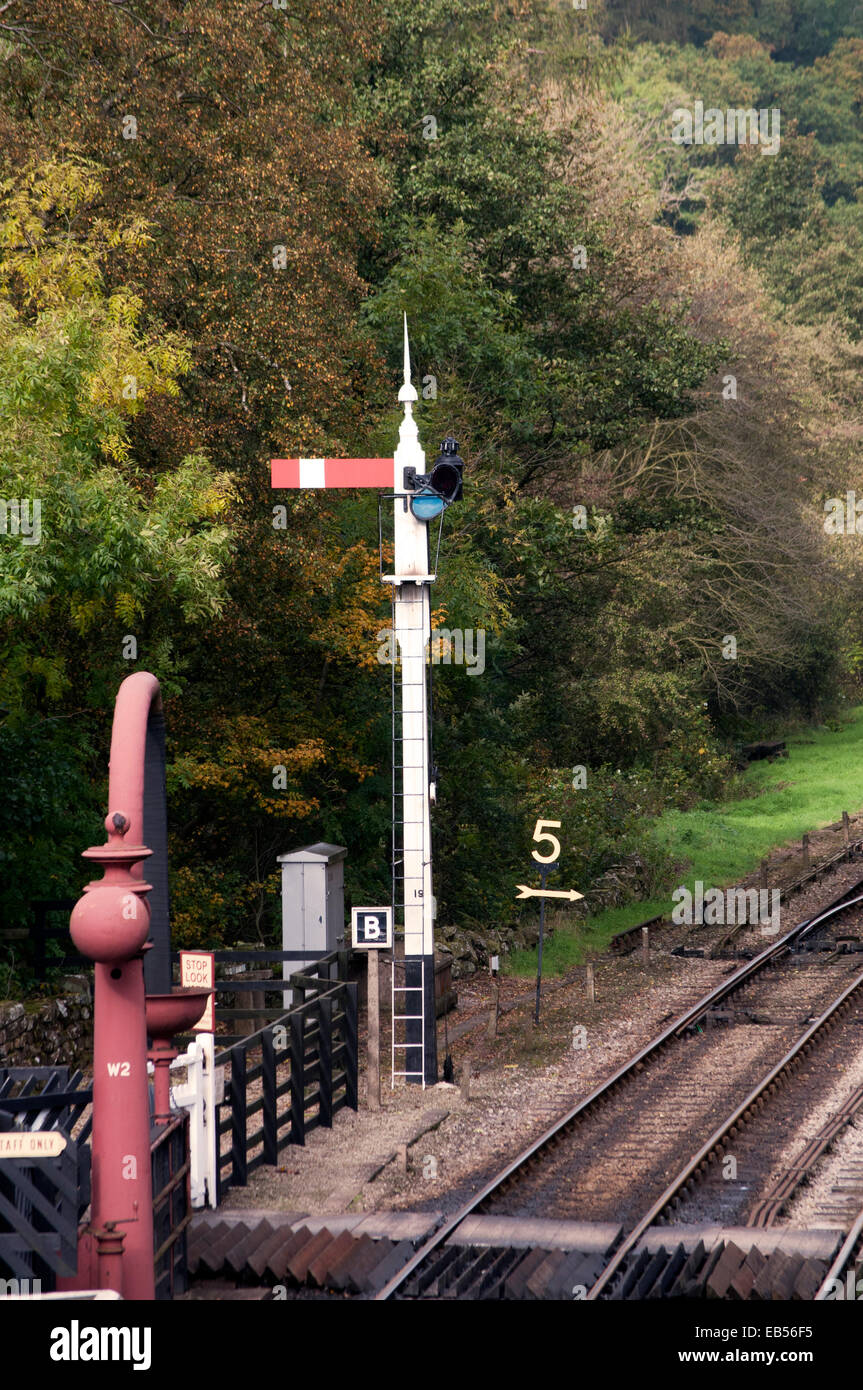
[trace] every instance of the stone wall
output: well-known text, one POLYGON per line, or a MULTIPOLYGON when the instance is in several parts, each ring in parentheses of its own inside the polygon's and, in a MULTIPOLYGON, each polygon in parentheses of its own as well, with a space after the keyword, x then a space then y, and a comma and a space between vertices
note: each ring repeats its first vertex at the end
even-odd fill
MULTIPOLYGON (((507 955, 510 951, 523 948, 532 949, 537 945, 539 937, 538 921, 529 921, 514 929, 505 929, 499 932, 483 932, 461 927, 442 925, 435 928, 436 939, 453 955, 452 979, 462 979, 481 969, 487 969, 491 955, 507 955)), ((546 937, 552 935, 546 927, 546 937)))
POLYGON ((88 997, 80 995, 29 1002, 0 1002, 0 1066, 21 1067, 25 1066, 65 1064, 88 1073, 92 1070, 92 1005, 88 997))

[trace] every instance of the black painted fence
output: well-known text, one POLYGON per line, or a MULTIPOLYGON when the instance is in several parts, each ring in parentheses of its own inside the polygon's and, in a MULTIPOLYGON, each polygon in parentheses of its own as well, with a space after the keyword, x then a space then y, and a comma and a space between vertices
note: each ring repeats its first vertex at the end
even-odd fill
MULTIPOLYGON (((73 1276, 77 1271, 78 1228, 87 1213, 91 1197, 91 1170, 92 1090, 80 1072, 71 1073, 67 1066, 0 1069, 0 1128, 8 1132, 21 1122, 26 1130, 59 1131, 67 1138, 67 1146, 59 1158, 42 1160, 3 1160, 0 1164, 0 1279, 16 1279, 22 1287, 54 1292, 58 1276, 73 1276)), ((186 1229, 192 1216, 189 1185, 188 1115, 182 1110, 168 1125, 150 1127, 154 1228, 154 1259, 157 1299, 168 1299, 187 1290, 186 1229)))
POLYGON ((189 1121, 186 1110, 179 1110, 168 1124, 151 1127, 151 1162, 153 1197, 155 1292, 156 1300, 166 1301, 188 1290, 187 1229, 193 1215, 190 1198, 189 1121))
MULTIPOLYGON (((283 978, 281 972, 284 962, 304 961, 307 972, 317 985, 318 976, 336 980, 346 978, 349 952, 343 950, 329 953, 319 950, 223 949, 213 952, 216 973, 215 986, 215 1019, 218 1044, 224 1046, 245 1040, 262 1029, 267 1021, 275 1023, 284 1018, 287 1008, 284 997, 286 993, 296 994, 295 977, 283 978), (241 1032, 228 1032, 224 1030, 241 1021, 246 1025, 241 1032), (238 1006, 226 1006, 222 1001, 223 996, 233 998, 238 1006), (232 967, 237 972, 227 976, 224 972, 232 967)), ((177 982, 180 953, 173 951, 172 956, 177 982)))
POLYGON ((319 958, 305 973, 292 975, 289 982, 295 1001, 291 1008, 275 1021, 216 1056, 216 1066, 229 1068, 225 1100, 217 1106, 219 1142, 219 1198, 228 1185, 246 1186, 249 1174, 262 1165, 277 1165, 279 1152, 289 1144, 304 1144, 306 1134, 319 1125, 330 1127, 337 1111, 345 1106, 357 1110, 358 1039, 357 1034, 357 982, 348 980, 348 952, 343 951, 319 958))
POLYGON ((0 932, 0 943, 22 956, 24 962, 32 968, 36 982, 46 982, 49 969, 74 970, 78 975, 92 972, 93 962, 82 956, 75 948, 69 933, 69 918, 77 898, 32 900, 29 905, 31 921, 29 930, 21 929, 0 932), (49 952, 49 942, 56 942, 58 949, 49 952))
POLYGON ((73 1276, 77 1267, 78 1223, 90 1200, 90 1122, 88 1117, 73 1140, 70 1134, 92 1100, 90 1089, 82 1084, 83 1076, 65 1066, 21 1068, 0 1068, 0 1129, 15 1133, 19 1126, 27 1130, 60 1131, 67 1139, 67 1147, 56 1159, 4 1160, 0 1164, 0 1275, 19 1281, 23 1290, 27 1285, 49 1292, 55 1288, 57 1276, 73 1276))

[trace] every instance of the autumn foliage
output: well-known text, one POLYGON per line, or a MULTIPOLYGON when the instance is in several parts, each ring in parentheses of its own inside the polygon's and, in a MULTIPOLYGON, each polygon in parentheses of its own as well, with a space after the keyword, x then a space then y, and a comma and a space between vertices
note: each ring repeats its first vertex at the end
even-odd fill
POLYGON ((29 898, 78 892, 80 850, 99 833, 110 705, 120 679, 138 666, 156 672, 167 697, 175 939, 194 945, 270 937, 277 928, 276 855, 321 837, 348 845, 348 891, 355 901, 389 900, 390 673, 376 658, 388 617, 375 496, 271 493, 270 457, 390 454, 397 437, 402 311, 409 316, 426 454, 452 430, 467 461, 465 500, 447 514, 434 603, 439 624, 486 631, 488 663, 480 680, 455 667, 435 670, 436 865, 440 918, 506 929, 531 817, 564 806, 573 823, 573 866, 608 897, 609 873, 650 891, 661 864, 618 874, 616 842, 631 850, 643 814, 727 790, 734 740, 768 720, 823 717, 854 687, 853 613, 838 610, 835 577, 863 595, 855 550, 833 566, 818 519, 823 495, 851 478, 860 428, 854 385, 860 324, 856 128, 861 51, 843 8, 797 4, 786 35, 783 5, 635 6, 635 53, 618 44, 621 5, 578 11, 552 1, 261 1, 8 0, 0 9, 0 493, 44 500, 44 544, 0 547, 0 755, 15 772, 0 823, 5 847, 0 906, 10 922, 26 921, 29 898), (774 80, 806 110, 774 168, 747 154, 703 158, 669 147, 661 124, 674 93, 745 80, 767 100, 774 80), (588 765, 604 785, 574 805, 567 769, 588 765), (819 226, 827 239, 805 260, 806 238, 819 226), (721 646, 732 632, 740 658, 728 663, 721 646))

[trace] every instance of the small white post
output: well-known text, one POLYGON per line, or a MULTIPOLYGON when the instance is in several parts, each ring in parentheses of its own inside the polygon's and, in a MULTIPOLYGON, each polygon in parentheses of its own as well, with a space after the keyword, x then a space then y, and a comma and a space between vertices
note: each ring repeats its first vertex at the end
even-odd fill
POLYGON ((218 1140, 215 1103, 215 1058, 214 1035, 209 1033, 198 1033, 189 1046, 187 1052, 178 1056, 172 1063, 172 1069, 187 1068, 187 1079, 185 1083, 172 1087, 171 1096, 174 1107, 187 1109, 189 1113, 190 1170, 190 1194, 192 1207, 216 1206, 218 1150, 218 1140))

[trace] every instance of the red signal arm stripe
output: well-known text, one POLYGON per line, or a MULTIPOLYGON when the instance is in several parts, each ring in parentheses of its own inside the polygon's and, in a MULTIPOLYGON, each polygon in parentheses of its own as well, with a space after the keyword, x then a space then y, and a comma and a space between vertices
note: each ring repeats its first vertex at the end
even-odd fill
MULTIPOLYGON (((328 459, 324 459, 324 487, 329 488, 374 488, 392 490, 394 478, 392 458, 380 459, 328 459)), ((271 487, 297 489, 301 487, 300 476, 300 459, 271 459, 271 487)))

